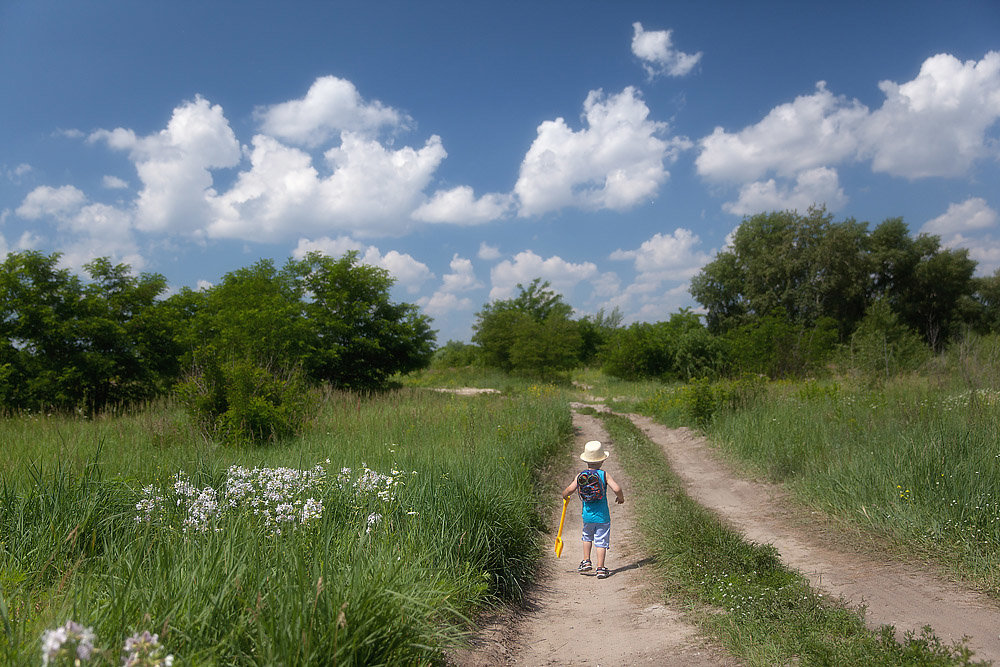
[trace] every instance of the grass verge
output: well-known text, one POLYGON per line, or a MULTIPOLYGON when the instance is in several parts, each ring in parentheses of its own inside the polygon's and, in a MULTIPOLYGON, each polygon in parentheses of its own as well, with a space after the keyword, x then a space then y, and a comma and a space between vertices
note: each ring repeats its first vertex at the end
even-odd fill
POLYGON ((634 487, 639 527, 663 577, 667 596, 691 606, 695 620, 740 659, 754 665, 795 664, 848 665, 976 665, 965 645, 945 645, 927 629, 919 635, 908 634, 902 644, 895 641, 893 628, 886 626, 876 633, 866 628, 861 616, 813 590, 801 575, 783 566, 773 546, 750 543, 684 494, 681 483, 669 467, 659 448, 624 417, 601 415, 634 487))

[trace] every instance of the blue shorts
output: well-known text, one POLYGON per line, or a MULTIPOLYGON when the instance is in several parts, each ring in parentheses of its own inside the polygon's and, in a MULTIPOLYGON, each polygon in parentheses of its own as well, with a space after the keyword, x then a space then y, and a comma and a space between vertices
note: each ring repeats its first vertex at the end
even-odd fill
POLYGON ((596 547, 608 549, 610 545, 610 532, 611 526, 610 522, 606 523, 595 523, 585 522, 583 525, 582 542, 593 542, 596 547))

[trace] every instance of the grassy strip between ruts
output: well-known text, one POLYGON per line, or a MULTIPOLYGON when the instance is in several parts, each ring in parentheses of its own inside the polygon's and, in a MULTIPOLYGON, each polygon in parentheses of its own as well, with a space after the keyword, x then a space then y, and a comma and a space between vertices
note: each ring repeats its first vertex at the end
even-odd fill
POLYGON ((926 628, 919 636, 908 635, 902 644, 895 642, 893 628, 887 626, 876 632, 867 629, 861 616, 813 590, 802 576, 782 565, 773 546, 750 543, 688 497, 658 447, 624 417, 601 415, 624 466, 633 481, 640 529, 649 549, 654 555, 669 598, 680 600, 694 610, 692 616, 710 634, 719 638, 734 655, 750 664, 895 665, 953 665, 974 664, 967 647, 945 645, 926 628))

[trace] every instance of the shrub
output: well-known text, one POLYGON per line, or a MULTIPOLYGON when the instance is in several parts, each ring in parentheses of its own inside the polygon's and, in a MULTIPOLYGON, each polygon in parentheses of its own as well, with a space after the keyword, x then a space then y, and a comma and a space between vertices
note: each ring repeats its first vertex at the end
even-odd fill
POLYGON ((220 362, 213 354, 208 356, 177 388, 177 396, 206 438, 230 444, 254 444, 274 441, 292 436, 301 431, 311 411, 312 400, 303 375, 299 370, 282 370, 243 359, 237 359, 220 362))

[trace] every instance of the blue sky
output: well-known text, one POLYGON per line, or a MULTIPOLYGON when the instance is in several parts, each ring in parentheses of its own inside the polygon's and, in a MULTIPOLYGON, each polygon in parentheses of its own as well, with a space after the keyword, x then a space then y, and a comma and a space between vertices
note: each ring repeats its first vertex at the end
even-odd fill
POLYGON ((314 249, 338 256, 350 248, 397 277, 394 298, 416 303, 433 318, 440 340, 469 340, 475 311, 538 276, 550 281, 582 315, 619 307, 627 322, 660 320, 692 302, 687 282, 720 249, 746 214, 823 203, 838 220, 850 217, 875 224, 900 215, 914 232, 937 233, 948 247, 967 247, 984 275, 1000 265, 1000 2, 591 2, 187 2, 0 0, 0 253, 28 249, 62 252, 64 265, 76 270, 98 255, 167 277, 172 290, 216 283, 227 272, 269 257, 279 263, 314 249))

